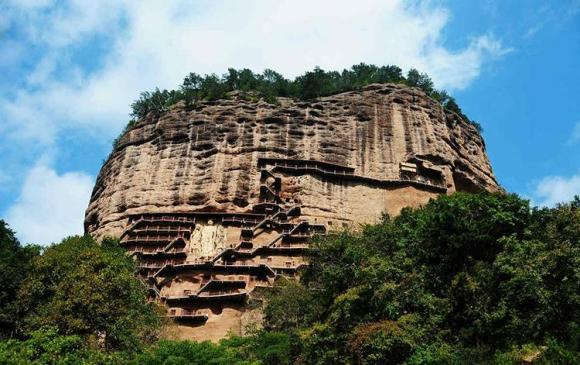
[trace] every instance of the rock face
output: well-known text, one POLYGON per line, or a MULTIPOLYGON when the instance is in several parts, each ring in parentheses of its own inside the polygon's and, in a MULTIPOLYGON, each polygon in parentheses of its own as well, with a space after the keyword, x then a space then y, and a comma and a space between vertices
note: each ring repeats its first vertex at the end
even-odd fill
POLYGON ((400 85, 376 84, 355 92, 348 92, 304 102, 280 98, 278 106, 239 98, 200 103, 192 107, 178 104, 158 118, 152 116, 140 121, 123 135, 98 176, 85 219, 85 231, 99 238, 109 235, 121 237, 121 242, 138 260, 141 279, 148 285, 152 296, 167 304, 169 314, 178 324, 178 337, 217 340, 229 331, 242 332, 245 324, 260 320, 259 304, 262 291, 281 275, 292 276, 305 264, 304 256, 309 236, 345 226, 376 222, 383 212, 396 215, 404 206, 419 206, 435 196, 456 191, 499 190, 485 151, 485 145, 478 131, 419 90, 400 85))

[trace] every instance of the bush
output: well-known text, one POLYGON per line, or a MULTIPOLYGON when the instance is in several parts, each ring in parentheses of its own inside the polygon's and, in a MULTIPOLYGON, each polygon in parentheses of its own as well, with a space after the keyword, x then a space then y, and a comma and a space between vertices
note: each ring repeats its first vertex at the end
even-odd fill
POLYGON ((15 329, 18 318, 18 305, 16 301, 17 293, 30 269, 32 259, 40 253, 40 247, 32 245, 21 246, 14 233, 3 220, 0 220, 0 322, 0 339, 15 335, 15 329))
POLYGON ((162 340, 150 345, 119 351, 103 351, 90 345, 80 335, 60 335, 56 327, 45 327, 31 333, 29 338, 25 340, 16 340, 0 341, 0 364, 11 365, 57 365, 66 364, 107 365, 111 364, 124 365, 163 365, 167 364, 200 365, 291 365, 293 357, 292 352, 293 345, 289 336, 284 334, 272 332, 258 332, 250 336, 242 337, 232 337, 224 339, 218 343, 162 340))
POLYGON ((27 340, 20 341, 16 340, 12 340, 0 342, 0 364, 11 365, 74 365, 78 364, 95 365, 122 364, 128 357, 122 353, 110 353, 92 350, 88 348, 86 344, 80 336, 74 335, 63 336, 58 334, 57 329, 52 327, 46 327, 39 330, 32 332, 27 340))
POLYGON ((337 232, 315 243, 309 267, 302 277, 302 288, 292 287, 268 302, 266 313, 281 313, 287 309, 289 316, 266 316, 267 326, 290 329, 300 335, 303 357, 311 364, 351 363, 356 364, 395 364, 517 362, 533 353, 539 361, 562 363, 578 358, 580 304, 580 199, 553 209, 530 209, 528 202, 514 195, 457 193, 451 196, 441 196, 419 209, 406 209, 396 218, 385 217, 381 224, 364 226, 361 233, 337 232), (302 300, 287 298, 302 291, 308 292, 302 300))
MULTIPOLYGON (((255 73, 248 69, 237 70, 230 68, 227 73, 221 76, 213 74, 203 76, 193 73, 186 76, 181 86, 176 90, 162 90, 156 89, 151 92, 142 92, 139 98, 131 104, 131 120, 124 132, 138 121, 148 116, 157 117, 166 111, 173 105, 179 102, 184 102, 188 107, 199 101, 208 101, 228 98, 229 93, 233 91, 241 91, 243 96, 255 95, 270 103, 277 103, 277 97, 289 97, 301 100, 305 100, 352 90, 359 90, 363 87, 372 83, 393 83, 406 84, 420 89, 438 101, 447 109, 458 114, 464 120, 472 124, 481 132, 481 127, 478 123, 470 121, 457 104, 446 92, 436 90, 429 76, 414 69, 409 70, 405 78, 400 67, 389 65, 381 67, 362 63, 340 72, 336 71, 326 71, 317 67, 292 80, 286 79, 280 74, 267 68, 263 73, 255 73)), ((114 145, 119 141, 115 140, 114 145)))
POLYGON ((35 257, 20 286, 16 306, 24 309, 21 326, 24 339, 0 341, 0 364, 228 364, 251 365, 331 364, 518 364, 531 361, 536 364, 580 364, 580 198, 555 208, 530 209, 528 202, 514 195, 457 193, 450 196, 441 196, 418 209, 405 209, 395 218, 384 216, 380 224, 363 226, 360 232, 342 231, 314 241, 310 262, 299 283, 280 279, 265 308, 265 329, 244 337, 233 336, 218 342, 154 341, 159 318, 145 300, 145 293, 133 276, 133 265, 115 240, 106 240, 100 247, 90 237, 70 237, 35 257))
POLYGON ((65 238, 61 243, 49 247, 39 256, 34 259, 30 270, 18 294, 18 304, 23 319, 19 325, 21 333, 26 335, 47 326, 56 328, 60 334, 81 336, 88 341, 102 342, 106 349, 130 349, 155 339, 157 329, 161 322, 156 308, 146 301, 146 290, 134 275, 134 265, 132 260, 127 257, 117 241, 107 240, 100 246, 90 236, 65 238))

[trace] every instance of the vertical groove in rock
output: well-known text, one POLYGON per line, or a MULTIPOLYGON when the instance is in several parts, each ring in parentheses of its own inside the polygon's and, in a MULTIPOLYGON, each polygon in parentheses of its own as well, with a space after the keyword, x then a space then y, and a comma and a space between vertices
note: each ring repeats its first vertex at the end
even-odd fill
POLYGON ((278 275, 292 276, 306 264, 304 256, 309 235, 350 225, 376 222, 382 213, 397 214, 403 207, 421 205, 439 194, 457 191, 500 190, 485 152, 485 145, 477 130, 420 91, 403 85, 375 84, 362 89, 307 101, 279 98, 277 105, 237 98, 200 103, 190 108, 178 103, 158 118, 148 117, 140 121, 123 135, 100 171, 85 217, 85 231, 97 237, 119 236, 124 247, 137 257, 139 272, 153 296, 167 304, 170 316, 181 321, 179 327, 183 338, 217 339, 232 331, 240 334, 244 324, 259 317, 260 313, 243 304, 259 299, 259 291, 271 285, 278 275))

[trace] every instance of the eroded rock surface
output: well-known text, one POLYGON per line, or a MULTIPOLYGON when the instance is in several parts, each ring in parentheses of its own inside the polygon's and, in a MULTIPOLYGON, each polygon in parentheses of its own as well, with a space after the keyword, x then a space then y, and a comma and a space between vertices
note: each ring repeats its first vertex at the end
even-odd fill
POLYGON ((358 223, 376 221, 383 212, 397 214, 403 206, 419 206, 438 194, 460 191, 499 190, 485 151, 485 145, 478 131, 419 90, 400 85, 368 85, 361 91, 347 92, 306 102, 280 98, 279 106, 237 98, 201 103, 192 107, 177 105, 160 117, 143 119, 123 135, 99 174, 86 215, 85 230, 99 238, 109 235, 123 237, 122 242, 141 262, 141 277, 151 288, 152 295, 167 303, 172 316, 180 321, 180 338, 220 339, 229 330, 241 332, 248 318, 260 317, 251 304, 260 289, 270 286, 278 275, 293 275, 305 262, 303 258, 307 239, 311 234, 358 223))

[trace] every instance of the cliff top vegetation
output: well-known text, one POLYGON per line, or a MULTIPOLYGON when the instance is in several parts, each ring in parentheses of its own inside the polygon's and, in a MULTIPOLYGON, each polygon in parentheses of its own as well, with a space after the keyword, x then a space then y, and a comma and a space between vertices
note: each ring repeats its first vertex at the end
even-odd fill
POLYGON ((421 89, 429 96, 441 103, 444 108, 456 113, 469 123, 474 125, 481 133, 482 129, 479 123, 468 118, 463 112, 455 100, 444 90, 435 89, 433 82, 429 76, 414 69, 410 69, 405 76, 400 67, 392 65, 380 66, 361 63, 340 71, 326 71, 318 67, 291 80, 286 78, 279 73, 270 69, 265 70, 261 73, 255 73, 248 69, 238 70, 231 68, 221 76, 211 74, 202 76, 195 73, 191 73, 185 77, 183 83, 175 90, 158 90, 142 92, 139 98, 131 104, 132 111, 131 116, 127 129, 132 127, 138 120, 144 118, 152 112, 156 117, 169 109, 173 105, 181 101, 188 105, 193 105, 197 102, 221 99, 227 99, 232 91, 241 91, 256 98, 260 98, 270 103, 277 103, 277 97, 287 97, 299 100, 307 100, 349 91, 359 90, 367 85, 375 83, 388 83, 403 84, 421 89))

